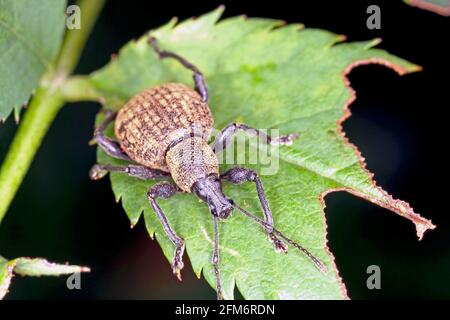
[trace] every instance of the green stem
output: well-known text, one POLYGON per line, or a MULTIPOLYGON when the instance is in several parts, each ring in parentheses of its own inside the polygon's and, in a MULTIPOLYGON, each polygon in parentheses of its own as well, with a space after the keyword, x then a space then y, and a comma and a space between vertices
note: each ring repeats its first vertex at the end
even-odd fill
POLYGON ((82 51, 98 16, 104 4, 104 0, 79 0, 78 4, 80 8, 81 16, 81 29, 68 30, 63 46, 60 51, 58 59, 56 63, 56 69, 65 72, 67 76, 73 71, 77 64, 82 51))
POLYGON ((8 153, 2 165, 0 173, 0 193, 2 196, 2 201, 0 201, 0 222, 7 210, 9 205, 22 181, 41 142, 51 123, 63 103, 63 101, 54 89, 41 87, 37 91, 8 151, 8 153))
POLYGON ((92 101, 98 102, 98 101, 102 100, 102 95, 95 87, 91 82, 88 76, 79 75, 75 75, 68 78, 60 88, 60 92, 66 102, 92 101))
POLYGON ((48 71, 43 77, 41 82, 19 127, 0 170, 0 223, 25 176, 36 153, 45 135, 58 112, 65 102, 59 90, 66 78, 75 68, 89 34, 104 3, 104 0, 80 0, 78 4, 81 11, 81 29, 67 31, 59 56, 55 64, 56 68, 52 71, 48 71))

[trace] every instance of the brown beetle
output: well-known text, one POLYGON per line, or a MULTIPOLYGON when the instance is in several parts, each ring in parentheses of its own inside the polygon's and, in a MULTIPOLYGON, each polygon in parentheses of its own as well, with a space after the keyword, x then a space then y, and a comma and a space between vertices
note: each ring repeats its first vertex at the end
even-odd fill
POLYGON ((180 280, 180 271, 183 267, 182 257, 184 249, 184 240, 177 235, 170 225, 164 213, 156 201, 157 198, 168 198, 179 192, 193 192, 208 205, 214 221, 214 246, 212 261, 216 279, 217 298, 222 300, 222 294, 219 269, 219 254, 218 223, 219 219, 226 219, 234 207, 262 226, 277 251, 287 253, 287 247, 285 242, 292 245, 304 253, 320 271, 326 272, 325 266, 307 250, 274 228, 272 214, 267 201, 260 178, 253 170, 240 167, 233 168, 220 175, 216 153, 226 148, 232 135, 241 130, 257 136, 268 144, 291 144, 296 135, 292 134, 273 138, 258 130, 242 124, 233 123, 225 127, 217 137, 212 148, 208 143, 213 125, 213 120, 207 103, 208 93, 204 78, 199 69, 188 61, 175 53, 160 50, 154 37, 148 40, 160 58, 173 58, 192 71, 195 84, 195 91, 180 83, 165 84, 143 91, 132 98, 118 113, 107 111, 104 121, 94 132, 94 138, 97 143, 108 155, 135 163, 123 167, 95 164, 90 172, 90 177, 97 180, 109 172, 122 172, 141 179, 151 179, 170 175, 175 183, 163 182, 154 185, 148 192, 148 198, 167 235, 176 247, 172 267, 174 273, 180 280), (255 183, 259 199, 265 216, 264 221, 239 206, 223 194, 221 180, 227 180, 234 184, 239 184, 249 181, 255 183), (104 135, 104 130, 114 119, 117 142, 104 135))

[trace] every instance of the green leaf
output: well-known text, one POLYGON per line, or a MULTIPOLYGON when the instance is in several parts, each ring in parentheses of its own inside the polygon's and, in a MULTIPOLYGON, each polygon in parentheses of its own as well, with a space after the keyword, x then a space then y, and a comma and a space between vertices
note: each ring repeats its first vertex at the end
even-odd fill
POLYGON ((89 268, 64 264, 51 263, 44 259, 40 258, 25 258, 23 257, 12 260, 7 260, 0 255, 0 299, 2 299, 7 293, 13 277, 15 273, 22 276, 54 276, 84 272, 90 272, 89 268))
POLYGON ((407 4, 426 10, 445 16, 450 16, 450 1, 446 0, 404 0, 407 4))
POLYGON ((32 92, 36 87, 40 78, 46 70, 50 69, 61 42, 65 24, 65 17, 64 12, 66 4, 66 0, 43 0, 39 1, 29 0, 0 0, 0 75, 0 120, 4 121, 14 109, 17 122, 21 107, 26 104, 32 92))
MULTIPOLYGON (((161 47, 178 53, 196 64, 205 75, 210 91, 210 105, 218 130, 234 120, 262 129, 279 128, 281 134, 296 132, 300 136, 292 146, 278 148, 278 172, 274 175, 261 175, 274 217, 275 225, 283 232, 303 245, 327 265, 328 272, 324 274, 317 270, 306 257, 292 248, 287 255, 277 254, 259 227, 238 212, 220 224, 221 271, 225 298, 232 298, 235 285, 246 299, 347 299, 346 290, 327 245, 323 198, 329 192, 344 190, 391 210, 413 221, 420 239, 426 230, 434 228, 431 222, 414 213, 407 203, 394 199, 374 183, 358 151, 343 136, 340 124, 350 115, 347 106, 354 100, 354 93, 349 87, 345 75, 355 66, 368 63, 378 63, 392 68, 401 74, 419 69, 419 67, 373 47, 379 43, 378 39, 366 42, 340 43, 344 37, 316 29, 305 29, 300 25, 284 25, 276 20, 236 17, 217 22, 222 12, 221 8, 213 12, 177 25, 175 20, 150 33, 158 39, 161 47)), ((160 61, 147 44, 147 35, 124 46, 114 61, 90 76, 91 85, 102 94, 107 103, 118 108, 135 94, 149 87, 171 81, 192 85, 192 74, 173 61, 160 61)), ((199 277, 202 273, 213 288, 215 284, 211 263, 213 231, 212 219, 206 205, 190 194, 178 194, 169 200, 160 202, 176 232, 186 240, 186 250, 195 272, 199 277)), ((147 201, 146 192, 156 182, 134 179, 122 174, 111 174, 112 187, 117 201, 121 200, 133 227, 143 211, 149 235, 155 234, 167 258, 172 260, 174 247, 165 234, 147 201)), ((247 209, 262 216, 254 185, 233 186, 225 184, 225 193, 247 209)), ((124 162, 112 159, 99 150, 97 159, 102 163, 120 164, 124 162)), ((265 165, 248 165, 262 174, 265 165)))

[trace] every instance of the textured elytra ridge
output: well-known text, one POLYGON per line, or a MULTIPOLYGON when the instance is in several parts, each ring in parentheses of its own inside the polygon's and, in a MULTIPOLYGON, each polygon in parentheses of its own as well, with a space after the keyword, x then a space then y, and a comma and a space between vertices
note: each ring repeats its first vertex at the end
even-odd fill
MULTIPOLYGON (((362 63, 381 63, 401 73, 416 71, 419 67, 373 47, 380 41, 344 43, 342 36, 315 29, 305 29, 300 25, 285 25, 275 20, 235 17, 217 22, 222 12, 221 8, 211 13, 177 24, 175 20, 150 33, 157 38, 162 48, 177 52, 196 64, 205 75, 210 91, 210 105, 217 129, 221 129, 227 124, 234 121, 265 129, 276 128, 283 134, 294 132, 300 136, 291 146, 282 146, 279 150, 279 170, 276 175, 261 176, 274 217, 275 225, 286 234, 306 247, 326 265, 329 271, 325 274, 321 273, 303 256, 292 248, 288 255, 276 254, 260 228, 238 213, 220 224, 221 270, 225 298, 232 298, 235 285, 246 299, 347 299, 347 293, 334 262, 334 258, 327 246, 323 196, 330 192, 344 190, 384 207, 414 222, 419 239, 425 230, 434 228, 432 223, 418 215, 403 201, 395 200, 375 184, 359 152, 344 136, 340 125, 350 114, 347 106, 354 100, 354 93, 349 88, 346 74, 354 67, 362 63)), ((90 80, 106 101, 119 107, 136 94, 147 88, 167 82, 181 82, 192 86, 191 74, 173 61, 160 61, 146 43, 146 36, 127 44, 120 52, 116 59, 101 70, 91 75, 90 80)), ((186 251, 195 272, 199 276, 203 273, 207 281, 214 287, 214 278, 211 264, 213 224, 207 206, 188 194, 179 194, 168 200, 160 202, 175 230, 186 242, 186 251)), ((171 261, 174 248, 165 235, 146 199, 146 192, 155 182, 141 181, 119 174, 111 174, 112 187, 117 200, 121 199, 123 206, 133 226, 143 211, 149 235, 155 234, 167 258, 171 261)), ((231 186, 226 184, 224 188, 225 193, 249 211, 261 215, 254 185, 231 186)), ((99 150, 98 159, 104 163, 122 163, 108 157, 99 150)), ((248 165, 259 172, 261 165, 248 165)))
POLYGON ((192 122, 198 126, 194 129, 201 135, 205 134, 208 138, 213 125, 211 113, 206 103, 201 98, 196 91, 182 84, 171 83, 162 85, 145 91, 133 97, 118 113, 115 123, 115 135, 123 150, 137 163, 168 172, 169 170, 165 160, 166 150, 173 141, 194 133, 190 125, 192 122))

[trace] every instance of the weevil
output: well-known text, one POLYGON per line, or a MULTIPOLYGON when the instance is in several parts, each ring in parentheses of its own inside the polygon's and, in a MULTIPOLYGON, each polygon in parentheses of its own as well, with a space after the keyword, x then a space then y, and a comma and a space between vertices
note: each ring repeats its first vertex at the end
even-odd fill
POLYGON ((193 73, 194 89, 180 83, 169 83, 150 88, 136 95, 117 112, 105 111, 105 119, 94 131, 94 140, 109 156, 131 162, 125 166, 118 166, 95 164, 90 171, 90 177, 95 180, 104 176, 109 172, 121 172, 130 176, 146 180, 170 176, 174 182, 160 182, 152 186, 147 193, 147 197, 165 232, 176 248, 171 265, 174 274, 181 280, 180 271, 183 267, 182 259, 185 243, 172 227, 165 214, 157 202, 158 198, 167 199, 179 192, 192 193, 208 205, 213 221, 214 236, 212 258, 212 264, 216 281, 217 299, 223 299, 219 265, 219 220, 228 218, 233 210, 237 209, 262 227, 277 252, 287 253, 287 244, 291 245, 305 254, 320 271, 326 272, 326 266, 301 245, 287 237, 275 228, 272 213, 268 203, 260 177, 255 171, 241 167, 234 167, 220 175, 217 153, 225 149, 236 132, 241 130, 249 134, 258 136, 260 140, 271 145, 290 145, 297 136, 296 134, 274 137, 266 134, 262 131, 243 124, 232 123, 226 126, 218 135, 212 145, 208 144, 213 126, 213 119, 208 104, 208 89, 202 72, 193 64, 178 54, 160 49, 157 40, 150 36, 148 43, 160 59, 170 58, 176 60, 193 73), (255 183, 258 196, 264 215, 262 219, 244 209, 223 193, 222 180, 237 184, 248 182, 255 183), (115 140, 105 136, 105 129, 114 121, 115 140))

